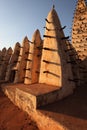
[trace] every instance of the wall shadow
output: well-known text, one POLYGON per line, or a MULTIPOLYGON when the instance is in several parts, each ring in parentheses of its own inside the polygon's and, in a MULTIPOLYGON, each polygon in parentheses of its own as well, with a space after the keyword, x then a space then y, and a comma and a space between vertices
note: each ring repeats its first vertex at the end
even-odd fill
POLYGON ((39 110, 42 110, 52 112, 59 113, 70 116, 83 119, 86 120, 87 120, 87 87, 85 86, 80 87, 76 88, 76 90, 73 95, 69 96, 66 98, 60 101, 58 101, 54 103, 50 104, 46 106, 40 107, 39 110))

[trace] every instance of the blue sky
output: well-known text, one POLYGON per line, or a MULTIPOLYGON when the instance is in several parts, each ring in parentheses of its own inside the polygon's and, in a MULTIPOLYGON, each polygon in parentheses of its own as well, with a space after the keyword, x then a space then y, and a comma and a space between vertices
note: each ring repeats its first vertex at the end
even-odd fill
POLYGON ((32 38, 32 36, 35 30, 38 29, 40 30, 41 36, 43 38, 44 31, 45 21, 46 16, 47 18, 48 13, 52 7, 53 3, 55 4, 55 8, 57 12, 61 22, 62 26, 65 26, 66 24, 67 28, 65 30, 65 34, 66 36, 70 35, 71 27, 72 23, 73 13, 75 8, 76 2, 78 0, 0 0, 0 51, 3 47, 7 47, 7 48, 11 46, 13 48, 16 42, 20 42, 21 43, 25 36, 29 36, 28 37, 30 41, 32 38))

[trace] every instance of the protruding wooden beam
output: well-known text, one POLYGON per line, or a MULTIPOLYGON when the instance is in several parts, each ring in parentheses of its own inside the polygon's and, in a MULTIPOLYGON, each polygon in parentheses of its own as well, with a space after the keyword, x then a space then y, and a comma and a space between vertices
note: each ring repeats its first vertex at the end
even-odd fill
POLYGON ((46 19, 45 17, 45 21, 50 24, 53 22, 48 21, 47 17, 46 19))
POLYGON ((18 55, 21 57, 22 57, 22 55, 18 55))
POLYGON ((46 27, 43 27, 48 31, 49 31, 51 30, 46 27))
POLYGON ((26 69, 25 67, 24 70, 27 70, 31 71, 31 68, 26 69))
POLYGON ((30 59, 24 59, 31 62, 33 61, 30 59))
POLYGON ((41 72, 37 71, 35 72, 39 74, 41 72))
POLYGON ((45 47, 42 49, 50 51, 56 51, 57 53, 58 50, 50 48, 45 47))
POLYGON ((35 43, 29 40, 30 43, 33 44, 35 43))
POLYGON ((14 63, 21 62, 19 61, 14 61, 14 63))
POLYGON ((25 52, 25 54, 34 54, 31 52, 25 52))
POLYGON ((38 54, 37 57, 39 57, 43 54, 38 54))
POLYGON ((57 38, 55 36, 43 35, 43 37, 50 38, 57 38))
POLYGON ((43 71, 43 73, 47 73, 59 78, 60 78, 60 76, 56 74, 52 73, 54 72, 47 71, 43 71))
POLYGON ((30 80, 32 79, 28 77, 23 77, 29 79, 30 80))
POLYGON ((62 30, 66 28, 66 26, 65 26, 60 29, 61 30, 62 30))
POLYGON ((42 61, 48 64, 60 65, 60 64, 53 62, 45 60, 42 61))

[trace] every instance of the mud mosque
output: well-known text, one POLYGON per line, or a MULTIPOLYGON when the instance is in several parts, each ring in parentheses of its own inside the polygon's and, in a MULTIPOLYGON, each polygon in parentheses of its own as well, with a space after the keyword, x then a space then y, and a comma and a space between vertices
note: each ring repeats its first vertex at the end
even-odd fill
POLYGON ((10 48, 9 49, 3 48, 0 52, 0 83, 3 90, 5 94, 9 97, 12 102, 24 110, 28 112, 30 111, 28 110, 34 110, 40 106, 55 102, 56 101, 62 99, 67 96, 71 94, 75 91, 75 88, 87 84, 87 6, 85 0, 78 0, 74 14, 74 16, 72 28, 72 38, 70 43, 69 37, 64 35, 64 31, 65 25, 63 28, 62 26, 54 6, 53 7, 48 14, 47 18, 45 19, 46 23, 44 29, 45 27, 45 33, 43 36, 43 40, 40 35, 40 31, 37 29, 34 33, 31 41, 27 38, 29 37, 25 37, 21 45, 18 41, 15 45, 14 49, 10 48))

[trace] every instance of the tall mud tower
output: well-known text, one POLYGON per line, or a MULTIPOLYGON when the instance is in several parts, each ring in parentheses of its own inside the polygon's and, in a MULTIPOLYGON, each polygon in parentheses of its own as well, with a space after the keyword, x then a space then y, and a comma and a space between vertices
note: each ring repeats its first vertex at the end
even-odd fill
POLYGON ((5 48, 3 49, 2 53, 4 53, 2 54, 3 57, 2 57, 2 63, 0 68, 0 80, 5 80, 5 75, 6 75, 7 68, 9 64, 9 60, 10 60, 12 54, 12 51, 13 51, 11 47, 10 48, 8 48, 8 50, 6 51, 6 49, 5 48), (5 52, 6 52, 6 53, 5 52), (4 55, 3 54, 4 54, 4 55))
POLYGON ((27 84, 38 83, 39 81, 39 75, 40 71, 39 73, 40 69, 41 57, 41 53, 42 51, 38 48, 42 47, 42 40, 40 35, 40 31, 37 29, 34 33, 32 39, 32 43, 30 40, 30 45, 29 54, 27 60, 26 71, 25 75, 25 79, 24 83, 27 84))
POLYGON ((14 82, 17 83, 23 83, 24 82, 25 74, 26 66, 28 54, 30 45, 29 46, 29 41, 27 37, 28 36, 26 36, 23 41, 22 44, 22 48, 21 46, 20 52, 17 63, 17 70, 15 76, 14 82))
POLYGON ((72 43, 78 54, 79 58, 79 59, 84 60, 86 57, 87 59, 87 8, 85 0, 78 0, 75 12, 73 24, 72 31, 72 43))
POLYGON ((63 27, 61 27, 60 21, 56 12, 54 8, 52 8, 52 9, 49 13, 46 19, 45 19, 46 21, 45 32, 43 45, 42 52, 41 66, 40 70, 40 74, 39 83, 43 83, 59 87, 60 88, 62 88, 61 91, 62 98, 64 93, 65 94, 67 95, 73 91, 74 83, 69 80, 72 79, 73 79, 71 67, 71 66, 72 65, 67 62, 71 60, 70 59, 65 50, 67 50, 66 39, 63 32, 63 27))
POLYGON ((17 63, 20 51, 20 43, 17 42, 15 45, 15 47, 11 57, 9 61, 9 65, 8 65, 6 74, 5 79, 6 81, 10 82, 14 82, 15 76, 17 69, 17 63))
MULTIPOLYGON (((79 83, 80 81, 80 85, 83 84, 87 84, 87 6, 85 0, 78 0, 74 16, 74 18, 72 30, 72 44, 76 51, 78 55, 79 59, 79 61, 77 61, 78 65, 77 66, 79 75, 77 79, 78 81, 79 83)), ((76 72, 76 70, 73 71, 76 72)))

